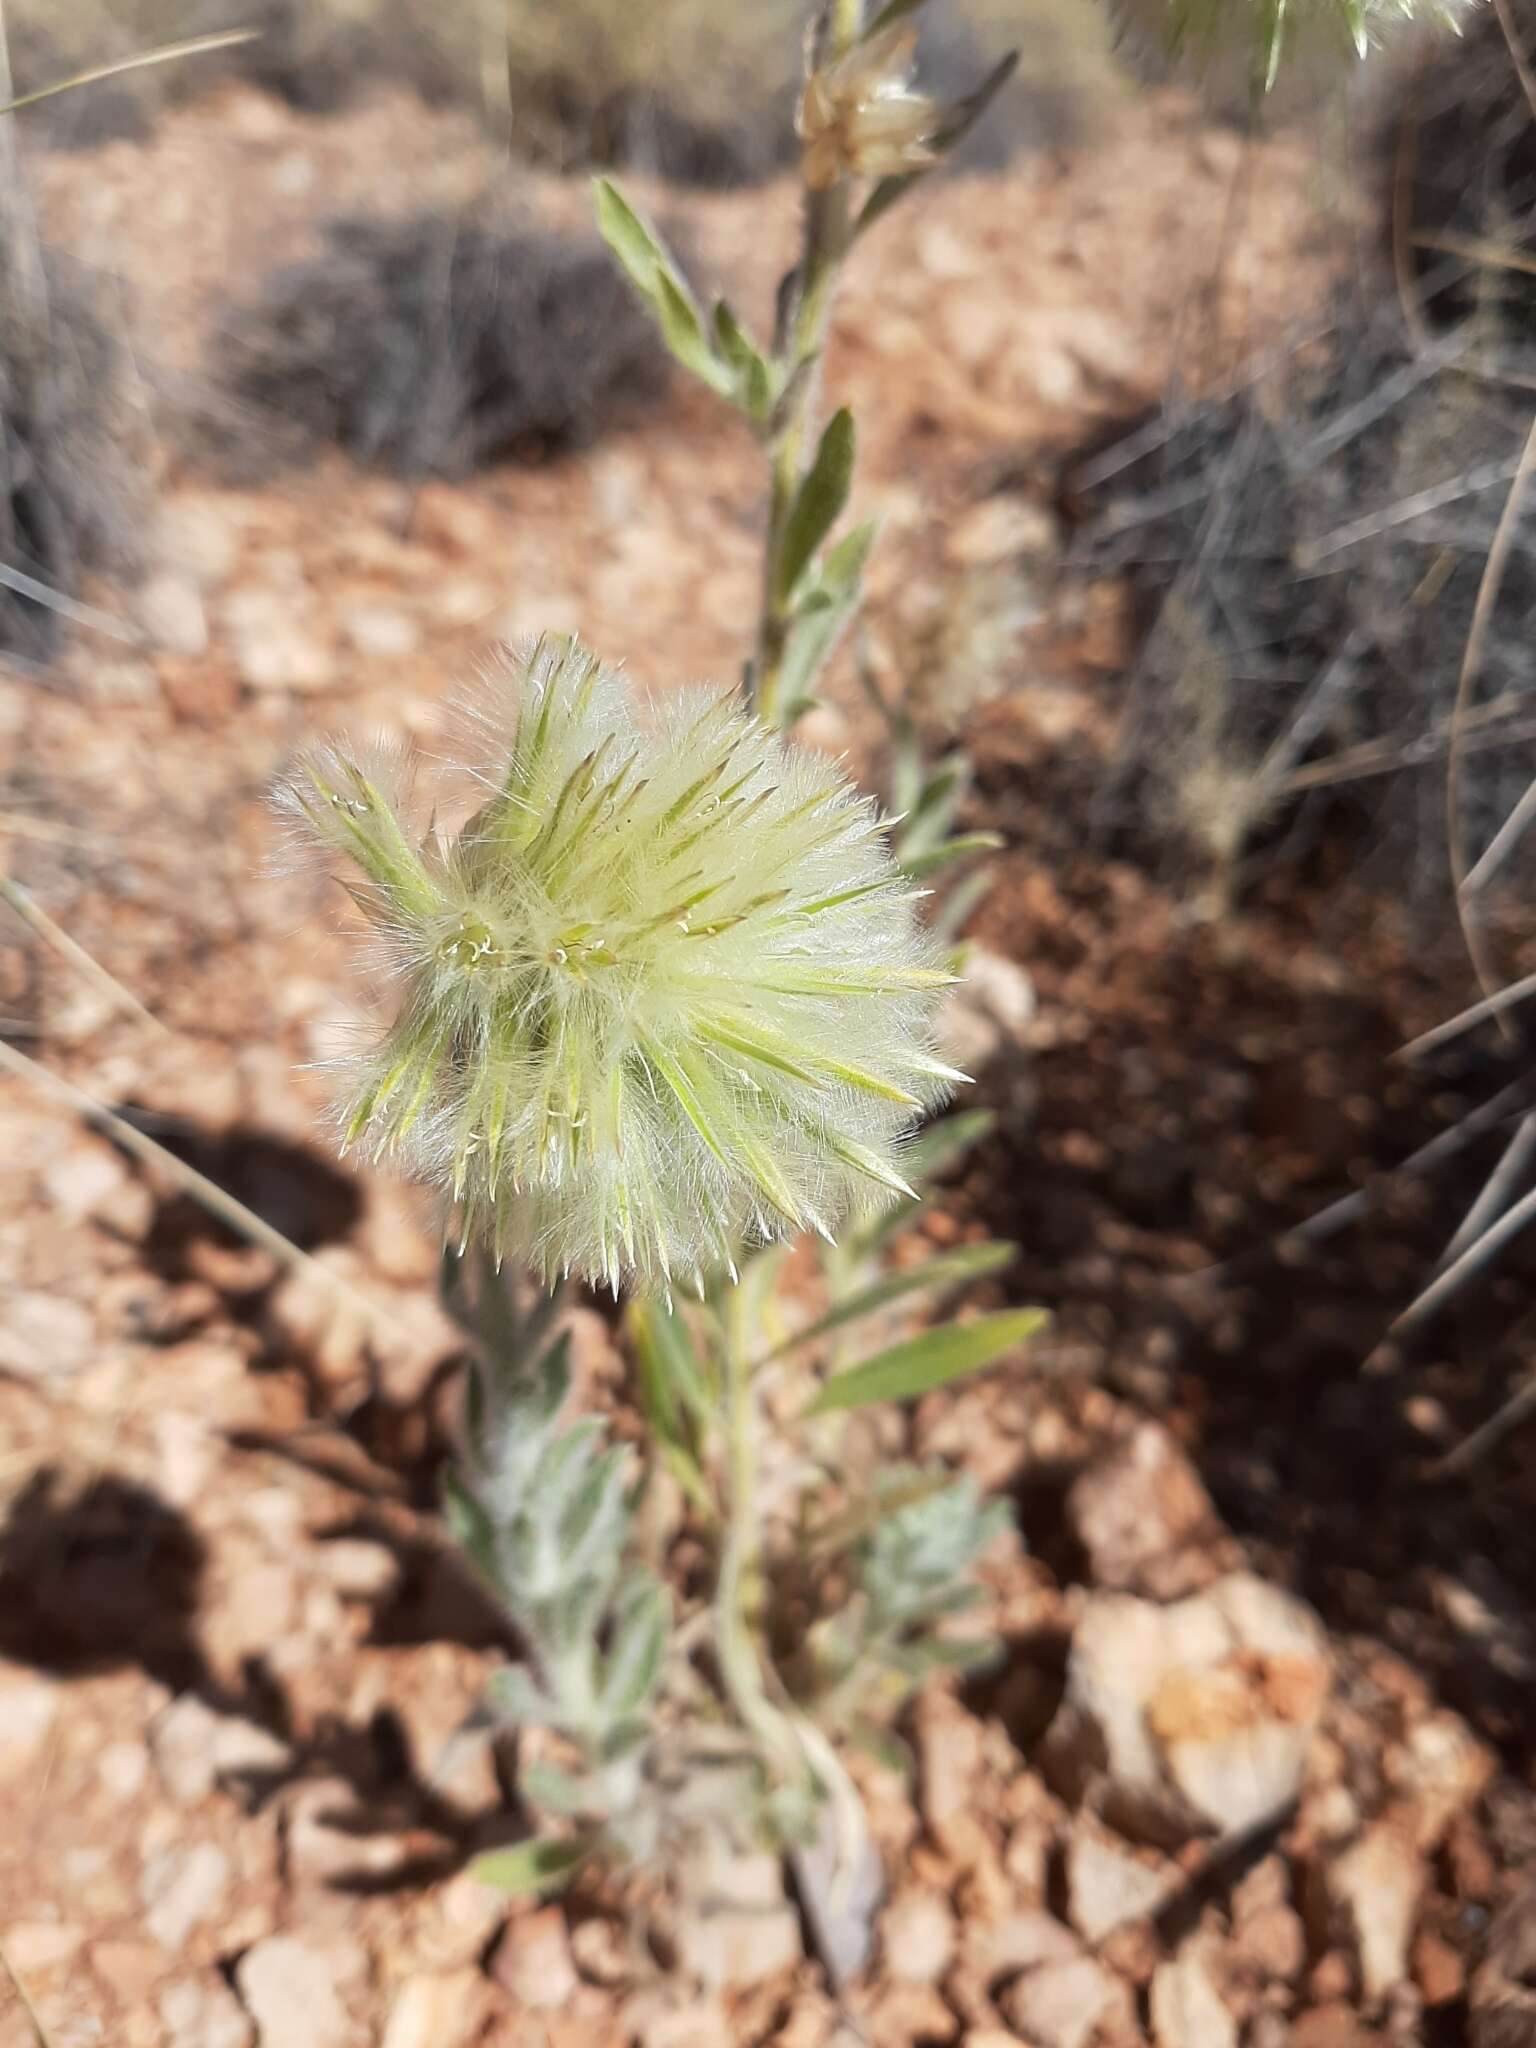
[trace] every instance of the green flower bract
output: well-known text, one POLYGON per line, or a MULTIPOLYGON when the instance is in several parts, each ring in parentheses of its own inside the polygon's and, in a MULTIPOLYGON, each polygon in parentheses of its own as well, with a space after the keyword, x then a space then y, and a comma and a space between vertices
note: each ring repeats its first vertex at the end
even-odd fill
POLYGON ((553 1275, 662 1285, 732 1260, 742 1246, 814 1227, 829 1232, 851 1211, 900 1193, 899 1141, 957 1076, 932 1055, 929 1021, 947 975, 916 919, 913 893, 892 863, 879 816, 834 762, 784 743, 720 691, 677 691, 643 724, 616 674, 563 639, 514 658, 484 726, 494 741, 484 803, 454 839, 415 840, 396 794, 362 756, 334 746, 306 755, 283 790, 286 804, 328 848, 348 854, 365 877, 354 893, 383 939, 404 991, 384 1040, 353 1064, 340 1112, 346 1141, 444 1188, 458 1207, 465 1230, 553 1275))

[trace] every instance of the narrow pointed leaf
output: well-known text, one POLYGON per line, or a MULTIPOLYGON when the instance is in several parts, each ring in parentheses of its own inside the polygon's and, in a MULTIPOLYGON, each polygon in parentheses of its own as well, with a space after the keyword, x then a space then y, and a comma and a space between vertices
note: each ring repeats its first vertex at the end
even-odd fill
POLYGON ((846 406, 834 414, 824 430, 812 467, 802 482, 790 509, 780 553, 778 582, 780 599, 788 599, 846 506, 851 487, 855 457, 856 432, 851 412, 846 406))
POLYGON ((538 1838, 483 1855, 470 1866, 472 1875, 480 1882, 512 1896, 534 1896, 562 1889, 592 1853, 593 1843, 589 1837, 563 1839, 538 1838))
POLYGON ((1000 834, 988 831, 977 831, 945 840, 928 850, 902 859, 903 871, 913 877, 923 877, 959 860, 981 853, 998 850, 1005 844, 1000 834))
POLYGON ((931 1330, 827 1381, 805 1413, 809 1416, 884 1402, 912 1399, 989 1366, 1039 1332, 1049 1319, 1046 1310, 1004 1311, 967 1324, 931 1330))
POLYGON ((840 1301, 820 1317, 780 1345, 770 1356, 777 1356, 811 1342, 837 1328, 875 1312, 908 1295, 948 1290, 1004 1270, 1017 1256, 1013 1244, 997 1241, 965 1246, 912 1267, 889 1272, 840 1301))

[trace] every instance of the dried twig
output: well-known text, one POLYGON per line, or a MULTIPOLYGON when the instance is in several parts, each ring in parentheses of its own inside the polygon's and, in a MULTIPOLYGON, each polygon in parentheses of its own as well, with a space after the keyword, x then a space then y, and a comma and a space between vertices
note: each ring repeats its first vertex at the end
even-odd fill
POLYGON ((1430 1478, 1461 1476, 1468 1471, 1536 1410, 1536 1373, 1491 1416, 1431 1470, 1430 1478))
POLYGON ((1511 1191, 1520 1179, 1536 1150, 1536 1112, 1530 1112, 1522 1119, 1499 1161, 1437 1262, 1437 1271, 1444 1271, 1470 1245, 1477 1241, 1494 1219, 1504 1211, 1511 1191))
POLYGON ((262 31, 254 29, 237 29, 188 38, 86 69, 56 82, 0 104, 0 117, 24 109, 70 90, 96 83, 125 73, 197 55, 226 49, 258 39, 262 31))
POLYGON ((1418 1327, 1454 1296, 1492 1260, 1536 1215, 1536 1189, 1532 1189, 1507 1211, 1449 1265, 1439 1272, 1429 1286, 1393 1321, 1388 1334, 1395 1337, 1418 1327))
POLYGON ((1536 993, 1536 972, 1481 1000, 1414 1039, 1400 1049, 1397 1058, 1410 1059, 1434 1048, 1490 1017, 1536 993))
POLYGON ((30 893, 10 877, 0 874, 0 896, 21 919, 71 965, 118 1009, 161 1034, 168 1035, 165 1027, 142 1003, 36 904, 30 893))
POLYGON ((0 1066, 65 1100, 127 1150, 164 1175, 234 1231, 293 1270, 319 1279, 333 1294, 366 1317, 371 1328, 384 1325, 384 1314, 365 1294, 296 1245, 264 1219, 131 1122, 29 1056, 0 1040, 0 1066))
POLYGON ((1492 880, 1508 855, 1518 844, 1536 813, 1536 778, 1533 778, 1493 839, 1466 876, 1461 891, 1463 897, 1470 897, 1492 880))

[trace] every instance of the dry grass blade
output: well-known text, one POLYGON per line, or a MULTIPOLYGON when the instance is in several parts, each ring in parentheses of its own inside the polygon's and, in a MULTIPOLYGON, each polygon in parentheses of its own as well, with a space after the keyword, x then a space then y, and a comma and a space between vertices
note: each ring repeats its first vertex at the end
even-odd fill
MULTIPOLYGON (((1446 798, 1448 851, 1458 915, 1470 959, 1485 997, 1493 993, 1493 978, 1473 920, 1467 915, 1464 900, 1467 871, 1462 844, 1461 772, 1462 753, 1460 731, 1482 663, 1484 645, 1514 542, 1521 502, 1536 459, 1536 422, 1533 418, 1488 555, 1476 598, 1453 709, 1451 742, 1447 762, 1446 798)), ((1500 1013, 1500 1029, 1510 1035, 1500 1013)))
POLYGON ((0 563, 0 584, 78 624, 85 625, 121 641, 137 644, 143 637, 111 614, 66 594, 8 564, 0 563))
POLYGON ((1439 1024, 1402 1047, 1397 1057, 1407 1060, 1433 1049, 1536 992, 1536 974, 1532 974, 1482 999, 1454 1017, 1439 1024))
POLYGON ((1471 896, 1493 879, 1509 854, 1518 844, 1536 813, 1536 778, 1533 779, 1519 801, 1505 820, 1498 832, 1468 874, 1462 886, 1462 896, 1471 896))
POLYGON ((1396 1337, 1421 1325, 1470 1281, 1536 1216, 1536 1189, 1532 1189, 1439 1273, 1427 1288, 1393 1321, 1389 1334, 1396 1337))
POLYGON ((189 38, 80 71, 54 83, 15 98, 0 106, 0 117, 45 101, 65 92, 109 79, 119 75, 202 54, 227 49, 257 40, 262 32, 254 29, 238 29, 189 38))
POLYGON ((1463 1475, 1506 1439, 1514 1429, 1536 1411, 1536 1374, 1498 1409, 1499 1410, 1434 1467, 1429 1476, 1433 1479, 1463 1475))
MULTIPOLYGON (((1524 1080, 1512 1083, 1412 1154, 1395 1169, 1342 1197, 1282 1234, 1273 1247, 1278 1252, 1297 1251, 1309 1244, 1334 1236, 1367 1214, 1386 1194, 1413 1176, 1429 1172, 1455 1156, 1522 1107, 1530 1092, 1524 1080)), ((1182 1277, 1175 1285, 1206 1288, 1219 1283, 1250 1263, 1251 1253, 1201 1269, 1182 1277)))
POLYGON ((1473 264, 1516 271, 1526 274, 1536 274, 1536 257, 1495 243, 1451 234, 1420 233, 1413 236, 1413 246, 1437 252, 1463 257, 1473 264))
POLYGON ((297 1246, 257 1214, 126 1119, 29 1056, 0 1040, 0 1066, 66 1101, 135 1156, 163 1174, 227 1226, 293 1270, 320 1280, 337 1298, 364 1317, 370 1327, 383 1324, 383 1313, 359 1290, 297 1246))
POLYGON ((1536 78, 1526 57, 1517 25, 1514 19, 1509 0, 1493 0, 1494 10, 1514 69, 1533 115, 1536 116, 1536 78))
POLYGON ((23 921, 120 1010, 164 1035, 166 1028, 142 1003, 36 904, 28 892, 8 876, 0 875, 0 896, 23 921))
POLYGON ((1499 1161, 1437 1262, 1437 1272, 1447 1269, 1467 1247, 1479 1239, 1493 1220, 1505 1210, 1511 1191, 1522 1177, 1536 1149, 1536 1112, 1530 1112, 1522 1119, 1499 1161))

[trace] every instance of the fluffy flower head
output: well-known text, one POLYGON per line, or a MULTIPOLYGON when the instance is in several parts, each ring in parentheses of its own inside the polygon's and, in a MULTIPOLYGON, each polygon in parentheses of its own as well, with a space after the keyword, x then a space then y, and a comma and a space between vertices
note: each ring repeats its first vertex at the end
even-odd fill
POLYGON ((453 840, 414 838, 384 780, 347 749, 323 748, 301 760, 282 800, 328 848, 348 855, 365 878, 354 893, 385 941, 403 986, 397 1013, 382 1040, 356 1063, 340 1111, 347 1140, 444 1188, 460 1207, 465 1227, 544 1272, 658 1284, 730 1258, 743 1243, 821 1227, 903 1188, 896 1160, 901 1136, 956 1076, 931 1055, 928 1021, 946 976, 922 934, 873 807, 833 763, 785 744, 719 691, 675 692, 653 726, 638 720, 618 676, 563 639, 512 659, 487 728, 494 745, 482 806, 453 840))

